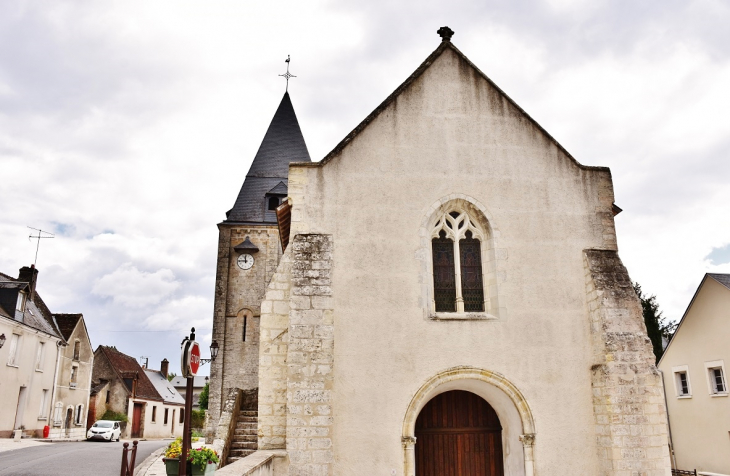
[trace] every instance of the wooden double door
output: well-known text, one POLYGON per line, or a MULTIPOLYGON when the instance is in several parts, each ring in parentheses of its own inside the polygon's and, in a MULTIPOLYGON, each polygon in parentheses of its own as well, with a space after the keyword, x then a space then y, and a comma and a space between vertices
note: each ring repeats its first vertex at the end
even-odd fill
POLYGON ((456 390, 440 394, 427 403, 418 416, 415 429, 416 443, 416 476, 504 476, 501 428, 498 416, 492 407, 482 398, 470 392, 456 390))

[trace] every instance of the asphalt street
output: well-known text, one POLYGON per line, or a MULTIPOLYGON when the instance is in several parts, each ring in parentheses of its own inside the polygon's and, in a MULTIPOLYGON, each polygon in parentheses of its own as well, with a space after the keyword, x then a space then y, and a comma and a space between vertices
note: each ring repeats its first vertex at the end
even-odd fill
MULTIPOLYGON (((8 451, 0 453, 0 475, 25 476, 118 476, 120 471, 123 447, 123 442, 83 442, 46 443, 42 445, 26 448, 8 451)), ((147 456, 157 449, 168 444, 170 440, 139 441, 136 459, 136 465, 142 463, 147 456)))

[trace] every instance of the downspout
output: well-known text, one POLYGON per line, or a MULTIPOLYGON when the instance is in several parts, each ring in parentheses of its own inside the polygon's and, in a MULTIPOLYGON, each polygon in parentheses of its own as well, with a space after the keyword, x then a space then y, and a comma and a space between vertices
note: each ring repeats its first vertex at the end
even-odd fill
POLYGON ((674 450, 672 436, 671 427, 668 410, 668 404, 666 394, 666 389, 664 377, 663 372, 657 368, 660 374, 662 381, 663 394, 665 403, 665 412, 667 420, 668 431, 670 451, 673 469, 677 469, 676 460, 676 456, 674 450))

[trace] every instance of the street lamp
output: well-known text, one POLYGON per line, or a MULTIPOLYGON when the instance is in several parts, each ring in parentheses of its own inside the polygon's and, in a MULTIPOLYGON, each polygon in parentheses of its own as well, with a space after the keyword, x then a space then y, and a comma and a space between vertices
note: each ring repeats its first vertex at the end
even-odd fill
POLYGON ((191 328, 191 334, 182 341, 181 375, 187 379, 184 416, 183 433, 182 452, 180 457, 178 474, 181 476, 187 476, 187 459, 191 441, 191 419, 193 392, 193 380, 200 366, 214 361, 218 355, 219 346, 215 339, 211 344, 210 349, 211 359, 201 359, 199 346, 195 339, 195 328, 191 328))
MULTIPOLYGON (((1 335, 0 336, 0 348, 2 348, 6 340, 6 337, 4 333, 1 335)), ((217 344, 215 341, 214 343, 216 346, 216 355, 217 353, 217 344)), ((212 350, 212 345, 211 347, 211 352, 212 350)), ((213 359, 215 358, 214 356, 213 359)))

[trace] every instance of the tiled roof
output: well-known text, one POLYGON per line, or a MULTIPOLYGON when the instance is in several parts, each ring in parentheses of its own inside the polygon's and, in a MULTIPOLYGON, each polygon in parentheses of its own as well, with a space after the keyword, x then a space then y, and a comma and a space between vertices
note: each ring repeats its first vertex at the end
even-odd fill
POLYGON ((282 182, 286 187, 288 176, 288 167, 290 162, 307 162, 311 161, 291 100, 287 91, 282 99, 249 170, 233 207, 227 214, 226 222, 267 222, 276 223, 275 218, 271 213, 267 220, 264 203, 265 194, 276 187, 282 182))
POLYGON ((82 314, 78 313, 76 314, 53 314, 54 319, 55 318, 57 326, 65 340, 68 341, 75 328, 79 321, 83 316, 82 314))
MULTIPOLYGON (((52 314, 42 299, 37 291, 34 291, 32 299, 27 299, 25 310, 21 312, 14 309, 5 309, 2 314, 28 326, 46 333, 60 338, 61 334, 56 327, 52 314), (10 315, 13 311, 15 315, 10 315)), ((4 288, 9 289, 27 284, 3 273, 0 273, 0 282, 4 282, 4 288)))
POLYGON ((268 194, 272 194, 285 195, 288 193, 288 189, 287 184, 282 181, 280 181, 275 187, 267 192, 268 194))
POLYGON ((111 366, 118 374, 122 378, 131 378, 133 375, 137 377, 136 397, 152 400, 163 400, 136 359, 120 352, 115 348, 107 346, 99 346, 99 348, 107 358, 111 366))
MULTIPOLYGON (((203 376, 195 376, 193 382, 193 388, 204 388, 205 384, 209 382, 209 377, 203 376)), ((185 389, 187 384, 187 379, 180 376, 175 376, 171 382, 172 385, 176 388, 181 388, 185 389)))
POLYGON ((157 370, 146 369, 145 373, 158 392, 166 403, 185 404, 185 400, 170 382, 157 370))
POLYGON ((730 274, 718 274, 708 273, 708 275, 721 284, 730 289, 730 274))

